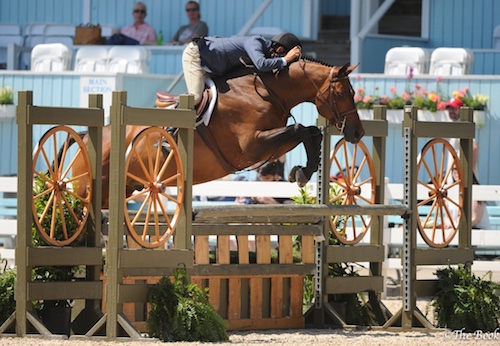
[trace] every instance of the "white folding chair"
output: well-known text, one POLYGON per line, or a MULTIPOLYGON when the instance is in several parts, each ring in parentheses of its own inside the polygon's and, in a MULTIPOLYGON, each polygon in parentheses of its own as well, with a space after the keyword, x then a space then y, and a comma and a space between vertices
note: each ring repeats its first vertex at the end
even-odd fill
POLYGON ((83 46, 77 50, 75 57, 75 66, 74 70, 78 72, 107 72, 108 54, 108 46, 83 46))
POLYGON ((43 33, 44 39, 44 43, 62 43, 66 45, 71 47, 73 45, 73 41, 75 34, 75 29, 76 31, 75 25, 71 24, 47 24, 44 28, 43 33))
POLYGON ((109 50, 108 57, 108 72, 136 73, 136 74, 149 72, 149 65, 151 56, 149 50, 143 47, 135 46, 114 46, 109 50))
POLYGON ((391 75, 408 75, 410 71, 410 68, 413 68, 413 75, 426 74, 428 70, 429 58, 429 54, 428 50, 420 47, 395 47, 388 50, 385 57, 385 61, 384 74, 391 75))
MULTIPOLYGON (((7 51, 8 47, 10 44, 14 44, 19 46, 23 46, 23 37, 20 35, 0 35, 0 65, 5 65, 4 69, 5 68, 7 63, 7 51)), ((17 54, 16 59, 20 56, 17 54)))
POLYGON ((10 44, 14 44, 19 46, 23 46, 23 37, 21 34, 21 26, 16 23, 0 23, 0 65, 4 68, 4 64, 6 67, 7 61, 7 48, 10 44))
POLYGON ((51 23, 39 22, 41 23, 29 23, 24 26, 23 32, 25 44, 23 44, 27 47, 33 47, 38 44, 43 43, 44 33, 45 27, 49 24, 53 24, 51 23))
POLYGON ((8 35, 10 36, 11 35, 20 36, 21 34, 21 27, 19 24, 15 23, 0 23, 0 36, 8 35))
POLYGON ((464 48, 455 48, 441 47, 436 49, 431 53, 430 74, 433 75, 445 76, 450 75, 466 75, 472 73, 473 55, 471 51, 464 48))
POLYGON ((72 49, 61 43, 48 43, 46 44, 39 44, 32 49, 31 58, 31 70, 37 72, 62 71, 66 71, 70 69, 70 67, 72 56, 72 49))

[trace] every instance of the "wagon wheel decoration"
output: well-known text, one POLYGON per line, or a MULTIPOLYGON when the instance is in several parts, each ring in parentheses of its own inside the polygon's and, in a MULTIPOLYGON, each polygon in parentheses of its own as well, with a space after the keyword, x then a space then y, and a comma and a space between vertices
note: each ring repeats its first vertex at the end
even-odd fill
POLYGON ((418 188, 426 191, 425 199, 418 201, 417 205, 419 217, 417 222, 419 231, 425 242, 431 247, 440 248, 448 246, 457 233, 459 224, 459 216, 462 215, 463 209, 464 180, 459 158, 455 150, 447 140, 437 138, 428 142, 421 151, 417 169, 418 178, 417 180, 418 188))
POLYGON ((134 139, 127 149, 125 166, 127 195, 125 202, 125 219, 129 233, 136 243, 146 248, 156 248, 162 246, 174 232, 178 224, 184 197, 184 173, 178 146, 170 134, 164 129, 157 127, 150 127, 140 132, 134 139))
POLYGON ((33 221, 38 232, 46 243, 56 246, 65 246, 80 238, 88 219, 92 195, 90 183, 92 179, 91 165, 86 146, 78 134, 72 129, 66 126, 56 126, 45 133, 42 137, 34 150, 32 171, 33 175, 33 194, 32 203, 33 221), (72 176, 72 170, 75 162, 82 158, 85 165, 83 172, 77 176, 72 176), (50 156, 55 157, 51 163, 50 156))
MULTIPOLYGON (((348 143, 344 138, 336 144, 335 148, 331 154, 330 180, 331 184, 329 203, 341 205, 366 205, 375 203, 375 171, 370 154, 362 140, 356 144, 348 143)), ((357 244, 365 235, 371 223, 371 216, 367 215, 337 215, 330 218, 330 222, 331 230, 340 242, 349 245, 357 244)))

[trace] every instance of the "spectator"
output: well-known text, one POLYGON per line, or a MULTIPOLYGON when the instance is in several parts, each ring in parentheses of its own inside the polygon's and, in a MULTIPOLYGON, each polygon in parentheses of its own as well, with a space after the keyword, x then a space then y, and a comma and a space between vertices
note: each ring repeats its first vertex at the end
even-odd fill
MULTIPOLYGON (((471 220, 471 229, 491 229, 491 225, 489 221, 489 217, 487 209, 487 201, 479 201, 473 199, 472 203, 471 220)), ((458 226, 460 216, 457 209, 455 205, 450 204, 449 206, 452 216, 455 221, 452 223, 456 226, 458 226)), ((452 176, 455 182, 458 178, 458 172, 455 167, 453 167, 452 176)), ((445 228, 453 228, 452 224, 448 219, 445 223, 445 228)), ((473 184, 479 184, 477 180, 473 178, 473 184)))
POLYGON ((147 15, 147 6, 142 2, 136 2, 134 5, 132 14, 134 19, 134 23, 122 28, 120 33, 115 34, 110 37, 107 44, 122 45, 157 45, 157 37, 154 28, 145 22, 145 19, 147 15))
MULTIPOLYGON (((263 165, 257 169, 258 174, 256 179, 259 181, 285 181, 282 176, 278 174, 279 169, 279 165, 275 162, 268 162, 263 165)), ((291 204, 292 200, 288 198, 278 198, 272 197, 263 196, 259 197, 251 197, 252 204, 291 204)))
POLYGON ((174 45, 180 45, 185 44, 191 42, 194 37, 200 37, 208 35, 208 27, 206 23, 201 20, 200 8, 197 1, 188 1, 186 4, 186 12, 189 22, 189 24, 181 26, 176 33, 169 44, 174 45))

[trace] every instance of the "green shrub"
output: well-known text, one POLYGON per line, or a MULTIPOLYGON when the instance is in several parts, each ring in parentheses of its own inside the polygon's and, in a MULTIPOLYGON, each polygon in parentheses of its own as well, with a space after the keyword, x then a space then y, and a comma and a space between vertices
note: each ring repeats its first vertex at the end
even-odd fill
POLYGON ((16 305, 14 298, 16 271, 14 270, 7 270, 0 275, 0 325, 15 311, 16 305))
POLYGON ((149 302, 151 306, 151 310, 147 322, 149 336, 158 338, 163 341, 185 341, 218 342, 228 340, 227 329, 223 320, 209 303, 207 289, 203 290, 199 289, 197 285, 188 283, 186 275, 185 269, 177 268, 174 272, 174 283, 167 277, 161 278, 159 282, 151 288, 151 292, 149 302))
POLYGON ((435 309, 435 316, 439 327, 448 328, 452 330, 463 330, 466 332, 473 332, 479 330, 485 332, 492 332, 499 328, 500 312, 500 297, 497 295, 500 289, 500 285, 490 281, 477 277, 467 268, 463 265, 459 265, 457 269, 448 266, 447 268, 438 270, 435 274, 438 276, 438 292, 436 296, 432 301, 432 305, 435 309))
POLYGON ((14 97, 14 93, 12 89, 9 87, 5 86, 1 88, 0 89, 0 104, 13 104, 14 97))

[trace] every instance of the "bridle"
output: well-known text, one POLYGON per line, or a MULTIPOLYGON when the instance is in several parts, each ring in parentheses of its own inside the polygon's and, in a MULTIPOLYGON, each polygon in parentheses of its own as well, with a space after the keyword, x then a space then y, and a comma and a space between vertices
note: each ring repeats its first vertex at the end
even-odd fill
MULTIPOLYGON (((335 127, 339 130, 341 135, 343 134, 345 128, 347 116, 354 113, 358 113, 356 107, 347 111, 341 112, 338 107, 338 97, 343 96, 336 93, 335 94, 333 85, 338 82, 341 82, 350 78, 346 75, 340 76, 334 75, 335 67, 332 67, 330 71, 328 83, 325 83, 320 89, 307 73, 305 69, 306 61, 305 59, 301 59, 301 66, 304 73, 311 83, 313 84, 317 91, 316 96, 313 101, 315 104, 317 100, 326 103, 331 112, 335 115, 335 127)), ((351 84, 349 82, 349 91, 351 96, 355 95, 351 84)))

